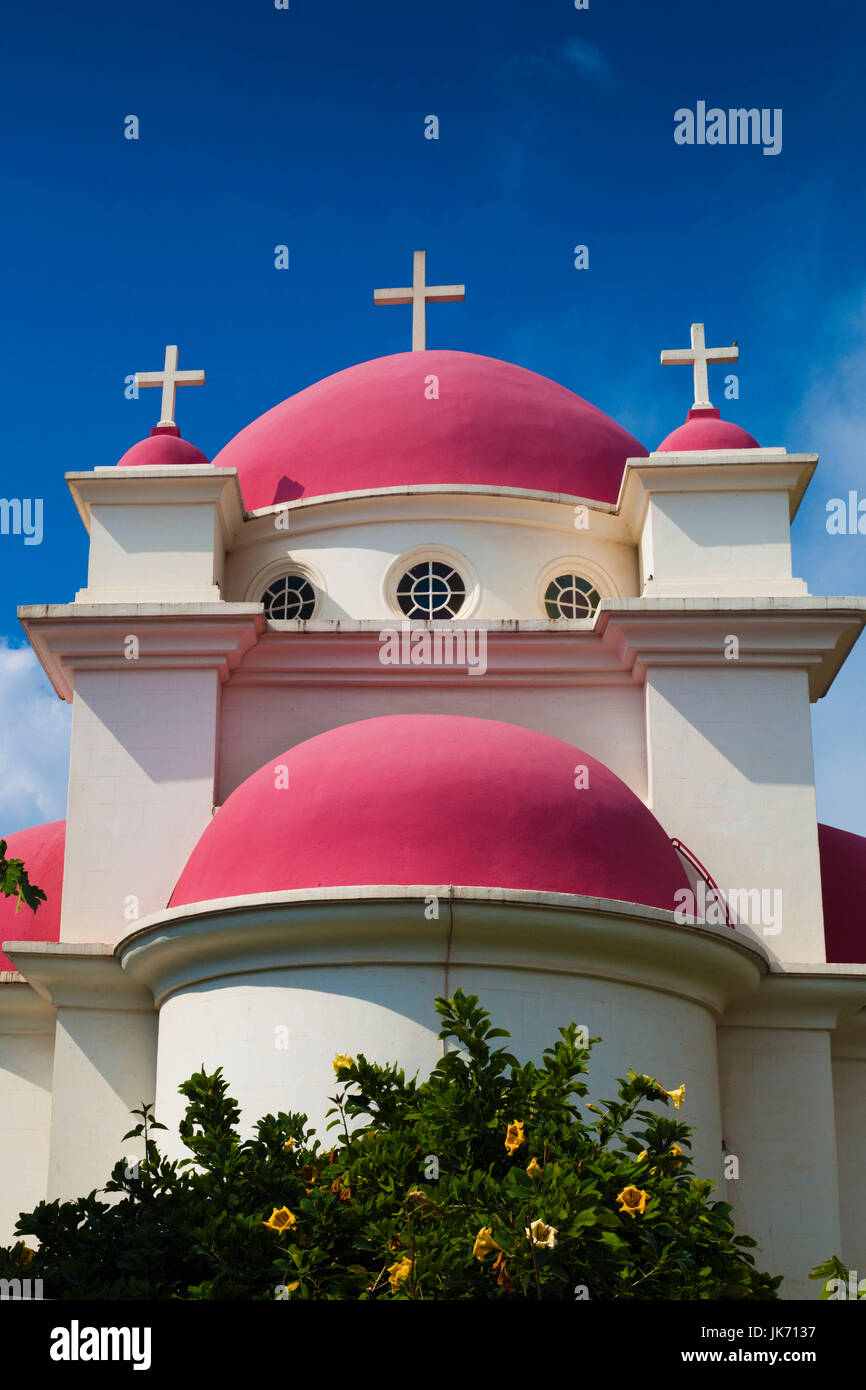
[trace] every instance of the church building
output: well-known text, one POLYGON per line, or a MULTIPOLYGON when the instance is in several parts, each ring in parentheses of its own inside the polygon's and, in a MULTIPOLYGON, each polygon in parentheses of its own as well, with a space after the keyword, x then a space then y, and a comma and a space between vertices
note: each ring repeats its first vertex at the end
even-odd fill
POLYGON ((167 1152, 178 1155, 179 1084, 200 1067, 222 1067, 248 1127, 263 1113, 300 1109, 321 1127, 340 1051, 427 1074, 441 1054, 434 998, 460 988, 478 995, 521 1057, 537 1057, 572 1020, 595 1038, 589 1096, 607 1098, 630 1067, 686 1092, 678 1118, 694 1126, 694 1169, 712 1180, 788 1299, 816 1296, 809 1269, 834 1254, 866 1273, 866 1208, 858 1192, 866 1162, 866 838, 817 823, 809 704, 827 695, 866 619, 866 598, 816 596, 792 573, 790 527, 819 459, 759 442, 710 404, 708 368, 737 359, 737 347, 706 348, 703 324, 661 361, 693 368, 695 397, 685 420, 651 451, 603 412, 556 382, 504 360, 425 347, 427 302, 463 298, 463 285, 428 287, 420 251, 411 287, 376 291, 379 305, 412 304, 412 350, 347 367, 293 395, 248 424, 210 461, 175 425, 175 389, 204 382, 204 372, 179 370, 177 346, 137 385, 163 388, 160 422, 120 457, 65 476, 90 544, 86 587, 18 612, 28 639, 57 695, 73 706, 67 818, 6 837, 48 899, 35 914, 0 900, 0 1243, 10 1240, 17 1215, 44 1198, 73 1198, 101 1186, 122 1156, 132 1108, 154 1099, 167 1152))

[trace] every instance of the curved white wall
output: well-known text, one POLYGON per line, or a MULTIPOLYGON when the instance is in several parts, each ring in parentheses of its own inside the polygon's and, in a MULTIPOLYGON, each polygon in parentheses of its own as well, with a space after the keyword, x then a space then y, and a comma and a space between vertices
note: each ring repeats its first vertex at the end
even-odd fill
MULTIPOLYGON (((194 1071, 222 1066, 233 1096, 240 1102, 245 1132, 262 1115, 283 1110, 304 1110, 325 1140, 325 1113, 337 1087, 331 1061, 338 1050, 382 1063, 398 1061, 409 1076, 425 1078, 443 1052, 433 1000, 446 989, 443 968, 402 964, 268 970, 196 984, 170 997, 161 1008, 156 1115, 176 1134, 165 1145, 180 1154, 176 1128, 185 1104, 176 1087, 194 1071), (279 1046, 282 1028, 288 1034, 288 1047, 279 1046)), ((593 1050, 588 1099, 616 1097, 615 1080, 631 1068, 657 1077, 667 1088, 686 1084, 686 1107, 667 1113, 696 1127, 694 1154, 699 1175, 720 1179, 721 1140, 714 1019, 706 1009, 689 1001, 626 984, 550 973, 477 967, 451 967, 448 988, 477 994, 496 1022, 510 1031, 515 1055, 540 1062, 543 1050, 558 1040, 557 1028, 573 1021, 604 1041, 593 1050)))
POLYGON ((274 515, 247 521, 226 561, 222 596, 229 601, 257 601, 278 569, 296 564, 322 579, 324 587, 315 616, 319 619, 384 619, 396 615, 383 583, 393 562, 403 555, 411 565, 415 552, 441 546, 446 558, 465 557, 464 578, 479 580, 478 602, 462 615, 484 619, 545 618, 539 588, 550 566, 559 560, 575 562, 579 572, 592 581, 604 598, 639 594, 637 549, 627 536, 623 522, 604 510, 583 509, 587 527, 575 527, 575 507, 569 503, 544 502, 528 497, 423 493, 328 502, 288 510, 276 519, 288 522, 288 529, 275 525, 274 515))

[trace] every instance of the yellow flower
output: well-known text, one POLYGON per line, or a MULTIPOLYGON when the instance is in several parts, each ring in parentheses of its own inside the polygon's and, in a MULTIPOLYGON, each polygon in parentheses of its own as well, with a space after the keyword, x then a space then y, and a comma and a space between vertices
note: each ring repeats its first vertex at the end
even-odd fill
POLYGON ((296 1146, 296 1142, 294 1138, 290 1137, 283 1146, 283 1151, 290 1152, 294 1150, 296 1146))
POLYGON ((29 1264, 33 1259, 36 1252, 28 1247, 27 1245, 22 1243, 18 1249, 15 1263, 17 1267, 23 1267, 29 1264))
POLYGON ((513 1285, 508 1270, 506 1257, 504 1252, 500 1252, 493 1264, 492 1268, 497 1274, 497 1286, 501 1287, 505 1287, 507 1293, 512 1292, 513 1285))
POLYGON ((547 1225, 542 1220, 537 1219, 525 1230, 533 1247, 554 1249, 556 1245, 557 1229, 547 1225))
POLYGON ((472 1253, 479 1261, 483 1261, 487 1255, 497 1251, 501 1251, 501 1247, 492 1239, 492 1228, 481 1228, 476 1237, 472 1253))
POLYGON ((633 1218, 639 1214, 644 1214, 647 1204, 650 1199, 650 1194, 633 1186, 629 1186, 617 1195, 617 1200, 621 1203, 620 1212, 627 1213, 633 1218))
POLYGON ((533 1157, 530 1162, 525 1171, 530 1178, 536 1179, 541 1177, 543 1173, 543 1168, 538 1162, 536 1157, 533 1157))
POLYGON ((354 1065, 354 1059, 350 1056, 346 1054, 341 1054, 337 1053, 333 1061, 333 1067, 336 1076, 339 1076, 340 1071, 349 1068, 354 1065))
POLYGON ((684 1156, 684 1150, 676 1143, 674 1143, 669 1151, 674 1157, 678 1163, 684 1156))
POLYGON ((332 1183, 330 1189, 332 1194, 339 1196, 340 1201, 345 1202, 351 1201, 351 1189, 349 1185, 345 1180, 345 1175, 335 1179, 332 1183))
POLYGON ((508 1127, 505 1142, 505 1147, 508 1154, 511 1155, 521 1146, 527 1142, 524 1130, 524 1122, 514 1121, 508 1127))
POLYGON ((262 1223, 267 1227, 281 1232, 295 1226, 297 1221, 296 1216, 285 1206, 279 1209, 274 1208, 268 1221, 262 1223))
POLYGON ((684 1102, 685 1094, 685 1084, 679 1086, 676 1090, 664 1092, 673 1103, 676 1110, 678 1110, 684 1102))
POLYGON ((396 1293, 401 1283, 408 1279, 412 1269, 412 1261, 408 1256, 404 1256, 400 1261, 396 1262, 390 1266, 388 1270, 390 1287, 392 1293, 396 1293))
POLYGON ((647 1150, 643 1150, 637 1157, 636 1162, 640 1163, 645 1160, 649 1156, 647 1150))

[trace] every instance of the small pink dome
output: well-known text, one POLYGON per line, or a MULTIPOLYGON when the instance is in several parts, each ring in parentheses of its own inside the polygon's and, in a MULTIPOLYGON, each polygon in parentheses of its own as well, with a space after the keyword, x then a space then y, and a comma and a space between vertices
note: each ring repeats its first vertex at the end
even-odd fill
POLYGON ((861 963, 866 961, 866 924, 863 913, 863 903, 866 892, 866 837, 819 823, 818 834, 823 903, 825 942, 827 961, 833 963, 861 963))
MULTIPOLYGON (((18 831, 7 837, 7 858, 23 860, 30 883, 45 890, 46 899, 35 912, 24 904, 15 912, 17 899, 0 896, 0 945, 5 941, 59 941, 66 822, 62 820, 18 831)), ((13 963, 0 951, 0 972, 16 969, 13 963)))
POLYGON ((532 371, 491 358, 457 351, 429 351, 398 354, 361 363, 316 383, 279 404, 246 427, 213 460, 216 467, 236 467, 246 507, 252 510, 299 498, 394 487, 446 484, 529 489, 615 503, 627 457, 646 456, 646 449, 614 421, 568 389, 532 371), (438 399, 427 399, 426 384, 430 375, 438 379, 438 399))
POLYGON ((170 907, 256 893, 355 885, 460 885, 568 893, 675 909, 674 893, 689 885, 669 837, 640 799, 602 763, 567 743, 523 727, 486 719, 435 715, 397 715, 366 720, 332 729, 281 753, 234 790, 199 839, 172 895, 170 907), (588 788, 575 789, 575 768, 588 768, 588 788))
POLYGON ((670 452, 712 450, 747 449, 760 447, 755 439, 738 425, 720 419, 720 410, 714 409, 689 410, 686 422, 666 437, 658 447, 657 452, 670 452))
POLYGON ((160 468, 182 466, 209 465, 209 460, 196 446, 174 433, 167 430, 155 430, 151 435, 132 446, 118 461, 117 467, 145 467, 160 468))

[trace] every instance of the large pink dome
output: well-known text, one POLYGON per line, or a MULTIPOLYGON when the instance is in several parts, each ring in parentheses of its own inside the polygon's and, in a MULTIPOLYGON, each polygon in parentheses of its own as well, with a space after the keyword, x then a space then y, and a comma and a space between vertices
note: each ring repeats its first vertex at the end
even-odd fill
POLYGON ((491 358, 455 351, 424 351, 393 355, 356 365, 320 381, 282 402, 243 429, 213 460, 215 467, 237 467, 246 507, 252 510, 299 498, 411 485, 446 484, 528 489, 615 503, 627 457, 646 456, 647 450, 611 418, 563 386, 524 368, 491 358), (430 376, 438 377, 438 399, 426 399, 426 382, 430 376))
MULTIPOLYGON (((62 820, 18 831, 7 836, 7 859, 22 859, 30 882, 46 892, 46 899, 35 912, 23 904, 16 914, 15 908, 17 899, 0 896, 0 945, 5 941, 59 941, 66 822, 62 820)), ((0 971, 15 970, 13 963, 0 951, 0 971)))
POLYGON ((818 830, 826 955, 828 963, 862 963, 866 958, 866 931, 862 906, 866 889, 866 837, 819 823, 818 830))
POLYGON ((344 725, 317 736, 274 758, 234 791, 201 836, 174 890, 170 906, 257 893, 354 885, 460 885, 578 894, 673 909, 675 892, 689 886, 669 838, 648 809, 606 766, 567 743, 523 727, 492 720, 434 715, 396 715, 344 725), (588 788, 575 789, 575 768, 588 768, 588 788))

